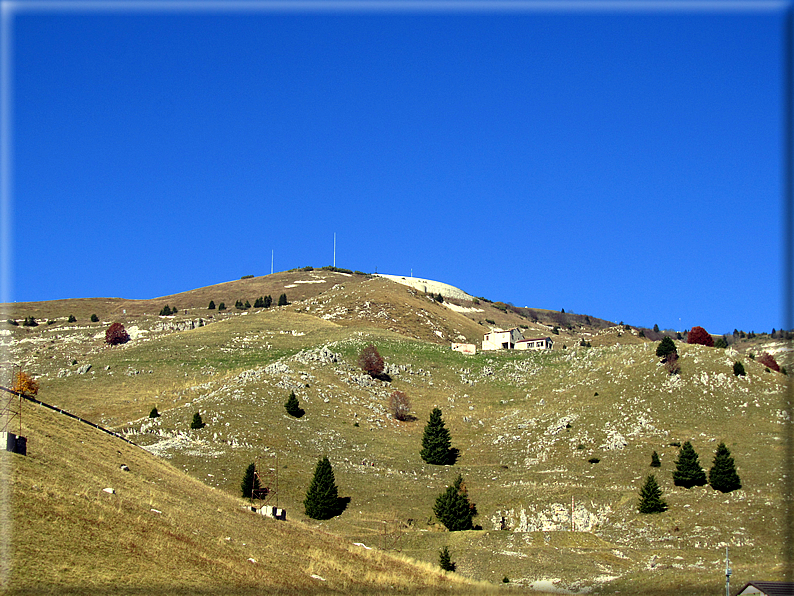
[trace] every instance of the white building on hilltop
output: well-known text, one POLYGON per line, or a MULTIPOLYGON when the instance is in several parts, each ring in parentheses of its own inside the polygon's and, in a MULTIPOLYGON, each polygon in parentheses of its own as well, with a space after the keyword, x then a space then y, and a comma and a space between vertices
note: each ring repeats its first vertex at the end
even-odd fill
POLYGON ((517 341, 524 339, 519 328, 513 328, 508 330, 495 330, 485 334, 482 344, 482 350, 514 349, 517 341))

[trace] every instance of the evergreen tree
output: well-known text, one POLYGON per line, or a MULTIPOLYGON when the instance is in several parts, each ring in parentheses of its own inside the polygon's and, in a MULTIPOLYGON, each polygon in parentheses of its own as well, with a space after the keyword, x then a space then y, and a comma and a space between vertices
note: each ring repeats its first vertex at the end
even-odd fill
POLYGON ((71 314, 70 314, 68 318, 68 322, 71 323, 76 322, 77 320, 75 316, 71 314))
POLYGON ((285 408, 288 414, 294 417, 298 418, 302 417, 306 412, 300 407, 299 402, 293 390, 285 404, 285 408))
POLYGON ((746 373, 743 364, 740 362, 736 361, 733 366, 733 371, 735 376, 746 376, 746 373))
POLYGON ((666 336, 665 336, 657 347, 656 354, 659 358, 666 359, 671 353, 677 353, 676 347, 672 339, 666 336))
POLYGON ((170 316, 172 313, 171 308, 167 305, 165 305, 161 310, 159 314, 161 316, 170 316))
POLYGON ((420 453, 421 458, 427 463, 435 465, 445 465, 449 464, 452 457, 451 442, 450 434, 442 419, 442 413, 440 409, 435 406, 430 415, 429 420, 425 428, 422 443, 422 449, 420 453))
POLYGON ((202 420, 200 413, 196 412, 193 417, 190 427, 192 429, 202 429, 205 425, 202 420))
POLYGON ((255 493, 261 489, 259 478, 257 477, 255 464, 251 463, 246 470, 241 485, 241 489, 242 497, 245 498, 252 499, 255 493))
POLYGON ((334 474, 330 463, 327 457, 323 457, 317 463, 312 481, 304 499, 305 514, 311 518, 320 520, 329 519, 341 513, 339 503, 338 490, 335 484, 334 474))
POLYGON ((251 308, 251 305, 249 301, 247 299, 244 304, 244 306, 246 310, 251 308))
POLYGON ((219 312, 222 311, 226 310, 226 306, 224 302, 220 302, 219 306, 218 307, 219 312))
POLYGON ((149 418, 155 418, 160 417, 160 415, 156 407, 153 407, 149 414, 149 418))
POLYGON ((269 308, 272 304, 272 297, 269 295, 268 295, 264 297, 264 305, 263 303, 264 308, 269 308))
POLYGON ((655 324, 653 328, 653 330, 655 333, 659 333, 659 328, 658 324, 655 324))
POLYGON ((653 451, 651 458, 651 461, 650 466, 653 467, 661 467, 661 462, 659 457, 656 451, 653 451))
POLYGON ((461 475, 459 473, 452 486, 447 487, 446 491, 437 497, 433 510, 434 514, 449 531, 458 531, 469 530, 473 529, 472 518, 477 515, 476 505, 469 502, 467 491, 461 475))
POLYGON ((210 310, 214 310, 216 307, 216 306, 213 300, 211 300, 208 306, 209 311, 210 310))
POLYGON ((654 475, 650 474, 647 478, 645 483, 640 491, 640 499, 638 505, 638 511, 641 513, 657 513, 664 512, 668 508, 666 503, 662 498, 662 491, 657 482, 654 475))
POLYGON ((697 454, 689 441, 686 441, 681 448, 676 463, 676 469, 673 473, 674 484, 681 487, 690 488, 694 486, 701 486, 707 484, 706 475, 699 463, 697 454))
POLYGON ((278 306, 286 306, 288 303, 287 297, 286 293, 282 293, 279 297, 278 302, 278 306))
MULTIPOLYGON (((91 322, 99 322, 99 319, 97 315, 96 314, 92 314, 90 318, 91 322)), ((35 323, 35 319, 33 322, 35 323)), ((32 317, 31 318, 32 320, 32 317)))
POLYGON ((709 471, 708 477, 709 483, 714 489, 725 493, 742 488, 740 479, 735 469, 734 460, 724 442, 721 442, 716 451, 712 467, 709 471))
POLYGON ((450 554, 446 545, 439 552, 439 565, 442 570, 453 572, 456 570, 456 564, 453 562, 451 560, 450 554))
POLYGON ((254 308, 260 308, 264 306, 264 301, 262 297, 260 297, 256 299, 254 303, 254 308))

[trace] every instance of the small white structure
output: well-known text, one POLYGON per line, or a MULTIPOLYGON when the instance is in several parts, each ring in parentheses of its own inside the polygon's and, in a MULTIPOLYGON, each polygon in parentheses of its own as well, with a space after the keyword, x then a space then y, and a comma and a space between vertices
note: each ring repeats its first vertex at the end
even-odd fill
POLYGON ((272 506, 265 505, 259 509, 259 513, 264 516, 284 521, 286 521, 286 511, 282 509, 272 506))
POLYGON ((475 344, 463 343, 451 343, 451 350, 456 351, 466 354, 476 354, 476 348, 475 344))
POLYGON ((515 345, 515 349, 520 350, 537 350, 552 349, 553 343, 550 337, 543 337, 545 338, 522 339, 517 341, 515 345))
POLYGON ((517 342, 523 339, 523 336, 518 328, 514 328, 507 330, 495 330, 485 335, 482 344, 482 350, 514 349, 517 342))

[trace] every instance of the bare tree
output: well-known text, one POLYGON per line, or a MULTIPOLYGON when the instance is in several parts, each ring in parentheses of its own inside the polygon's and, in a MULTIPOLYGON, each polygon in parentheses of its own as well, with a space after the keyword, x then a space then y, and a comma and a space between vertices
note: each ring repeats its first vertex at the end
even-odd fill
POLYGON ((389 404, 390 409, 395 419, 402 421, 406 421, 411 408, 410 401, 406 394, 396 390, 391 393, 389 404))
POLYGON ((359 366, 372 377, 375 378, 379 377, 384 371, 384 361, 378 352, 377 348, 373 344, 369 344, 366 348, 363 349, 359 357, 358 362, 359 366))

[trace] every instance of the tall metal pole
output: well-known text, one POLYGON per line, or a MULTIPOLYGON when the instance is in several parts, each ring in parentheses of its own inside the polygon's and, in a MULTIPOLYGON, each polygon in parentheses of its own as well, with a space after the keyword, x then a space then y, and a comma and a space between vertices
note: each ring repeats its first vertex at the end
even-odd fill
POLYGON ((726 568, 725 572, 726 578, 726 596, 730 596, 730 578, 732 571, 729 566, 729 555, 728 548, 726 545, 726 568))
POLYGON ((335 256, 336 252, 336 233, 334 233, 334 241, 333 260, 333 265, 335 268, 336 264, 335 256))
POLYGON ((273 274, 273 270, 274 254, 274 249, 272 249, 271 252, 271 275, 273 274))

